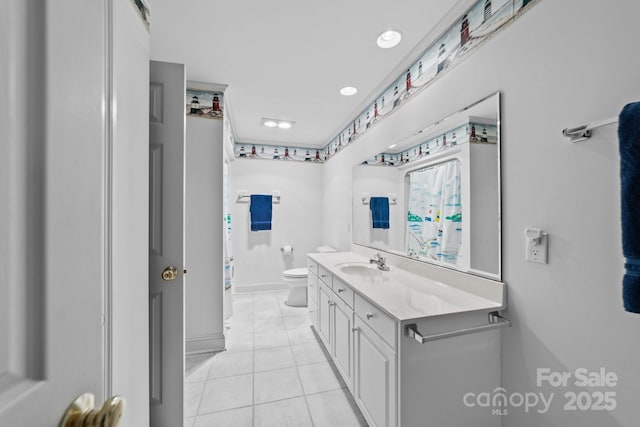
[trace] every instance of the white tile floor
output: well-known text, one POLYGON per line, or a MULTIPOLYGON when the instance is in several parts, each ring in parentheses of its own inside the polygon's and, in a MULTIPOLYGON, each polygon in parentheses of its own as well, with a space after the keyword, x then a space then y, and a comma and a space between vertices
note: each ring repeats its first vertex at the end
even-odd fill
POLYGON ((286 427, 290 426, 301 427, 359 427, 367 425, 344 384, 338 377, 311 328, 306 308, 287 307, 284 303, 287 292, 267 292, 234 295, 233 316, 227 328, 227 351, 210 355, 191 357, 186 360, 187 372, 185 386, 185 416, 184 427, 286 427))

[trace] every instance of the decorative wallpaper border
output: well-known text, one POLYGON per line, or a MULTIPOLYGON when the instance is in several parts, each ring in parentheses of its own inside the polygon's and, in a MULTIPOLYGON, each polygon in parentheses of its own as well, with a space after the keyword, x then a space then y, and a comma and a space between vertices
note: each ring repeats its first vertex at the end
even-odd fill
POLYGON ((271 160, 298 161, 305 162, 320 163, 324 162, 321 149, 317 148, 294 147, 270 145, 266 145, 236 142, 234 148, 234 153, 236 158, 245 158, 271 160))
POLYGON ((461 145, 465 143, 486 144, 496 144, 498 139, 497 135, 498 133, 497 125, 476 122, 470 121, 402 151, 398 153, 382 153, 375 156, 371 159, 366 160, 361 164, 373 166, 399 166, 443 152, 455 146, 461 145))
MULTIPOLYGON (((296 160, 322 162, 328 160, 348 145, 354 142, 370 128, 399 108, 440 76, 456 65, 472 51, 478 47, 527 10, 537 0, 478 0, 435 41, 429 46, 415 62, 384 91, 344 129, 325 146, 319 149, 309 149, 297 147, 298 151, 312 150, 320 156, 314 155, 312 160, 296 158, 296 160)), ((264 146, 278 149, 272 159, 291 158, 283 155, 286 146, 264 146)), ((257 155, 240 155, 237 147, 235 156, 246 158, 269 158, 257 155)), ((253 144, 241 144, 247 147, 253 144)))

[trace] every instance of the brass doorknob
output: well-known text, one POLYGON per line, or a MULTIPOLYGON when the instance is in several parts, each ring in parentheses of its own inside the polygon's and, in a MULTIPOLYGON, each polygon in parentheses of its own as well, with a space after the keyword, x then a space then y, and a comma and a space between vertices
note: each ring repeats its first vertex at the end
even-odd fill
POLYGON ((105 401, 101 408, 98 409, 94 408, 95 398, 92 393, 86 393, 76 398, 67 409, 60 422, 59 427, 117 427, 124 411, 124 399, 119 396, 115 396, 105 401))
POLYGON ((162 279, 165 281, 170 281, 175 280, 178 276, 178 272, 177 268, 173 266, 169 266, 164 269, 162 273, 162 279))

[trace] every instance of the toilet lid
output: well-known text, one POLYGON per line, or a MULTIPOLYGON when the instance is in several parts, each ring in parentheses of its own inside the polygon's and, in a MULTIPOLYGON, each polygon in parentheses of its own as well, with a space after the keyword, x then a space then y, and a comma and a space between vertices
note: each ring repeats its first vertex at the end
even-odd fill
POLYGON ((297 278, 303 278, 308 276, 308 270, 305 266, 305 268, 299 268, 287 270, 284 271, 283 274, 284 277, 297 278))

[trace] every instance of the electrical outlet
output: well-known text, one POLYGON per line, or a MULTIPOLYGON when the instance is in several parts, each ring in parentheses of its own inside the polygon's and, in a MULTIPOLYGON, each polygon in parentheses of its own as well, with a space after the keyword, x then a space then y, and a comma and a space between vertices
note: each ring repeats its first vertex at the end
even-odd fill
POLYGON ((525 229, 526 241, 526 261, 545 264, 548 264, 548 234, 538 229, 525 229))

